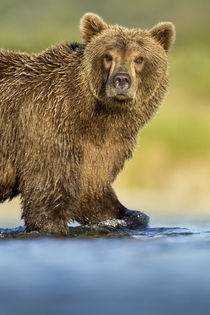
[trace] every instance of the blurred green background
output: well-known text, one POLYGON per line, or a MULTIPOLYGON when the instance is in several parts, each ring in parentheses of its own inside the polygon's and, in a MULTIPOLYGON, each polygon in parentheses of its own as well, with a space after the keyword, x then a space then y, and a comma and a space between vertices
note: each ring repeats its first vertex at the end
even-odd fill
MULTIPOLYGON (((202 212, 209 213, 210 207, 210 67, 210 0, 175 0, 143 0, 117 1, 109 0, 105 1, 91 0, 83 1, 77 0, 0 0, 0 47, 8 49, 31 52, 37 52, 61 41, 81 41, 79 30, 79 19, 85 12, 95 12, 102 16, 107 23, 114 24, 120 24, 127 27, 148 28, 161 21, 172 21, 176 27, 177 36, 175 44, 169 54, 170 89, 167 97, 156 118, 141 132, 139 144, 135 152, 134 158, 131 162, 127 162, 124 170, 115 183, 115 187, 122 201, 136 208, 141 207, 152 213, 157 210, 171 214, 179 212, 185 213, 193 211, 199 215, 202 212)), ((9 205, 5 204, 0 206, 0 216, 9 205)))

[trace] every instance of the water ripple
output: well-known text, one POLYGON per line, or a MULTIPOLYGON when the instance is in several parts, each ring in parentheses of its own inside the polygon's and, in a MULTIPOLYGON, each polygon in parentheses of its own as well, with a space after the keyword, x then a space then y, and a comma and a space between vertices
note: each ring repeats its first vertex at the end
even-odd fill
POLYGON ((179 227, 150 227, 134 229, 120 228, 112 226, 89 225, 87 226, 83 226, 69 227, 69 231, 68 235, 57 234, 49 233, 40 233, 36 231, 27 233, 24 226, 20 226, 12 229, 8 229, 0 228, 0 240, 23 239, 32 239, 48 237, 53 238, 79 238, 83 239, 98 238, 121 238, 148 239, 157 238, 178 237, 201 236, 205 236, 210 235, 210 231, 195 232, 187 228, 179 227))

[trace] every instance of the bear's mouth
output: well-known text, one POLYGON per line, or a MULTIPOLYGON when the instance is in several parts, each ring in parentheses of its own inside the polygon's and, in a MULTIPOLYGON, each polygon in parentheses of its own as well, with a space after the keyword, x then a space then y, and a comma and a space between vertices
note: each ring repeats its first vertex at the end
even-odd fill
POLYGON ((132 98, 127 95, 128 94, 122 93, 118 93, 113 97, 116 99, 122 101, 127 100, 132 98))
POLYGON ((113 91, 112 89, 110 90, 111 89, 106 89, 105 94, 107 98, 111 100, 111 99, 117 101, 128 101, 133 99, 134 97, 131 93, 127 93, 122 91, 115 91, 117 90, 113 91))
POLYGON ((110 100, 118 101, 123 102, 127 102, 133 100, 135 97, 135 91, 134 93, 133 89, 127 89, 125 90, 121 89, 117 89, 112 86, 113 85, 107 84, 104 92, 105 92, 106 97, 110 100))

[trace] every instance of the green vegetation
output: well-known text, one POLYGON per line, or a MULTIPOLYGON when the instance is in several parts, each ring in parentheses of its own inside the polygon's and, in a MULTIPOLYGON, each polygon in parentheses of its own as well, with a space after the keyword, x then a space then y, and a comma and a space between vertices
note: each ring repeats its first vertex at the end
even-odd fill
POLYGON ((0 46, 4 48, 30 52, 33 51, 37 52, 51 45, 61 41, 69 41, 81 40, 79 32, 79 19, 85 12, 90 11, 98 13, 109 23, 116 23, 131 27, 151 28, 157 22, 167 20, 174 22, 177 32, 177 38, 176 43, 169 55, 170 88, 168 97, 156 118, 142 132, 140 136, 141 140, 135 153, 133 162, 127 163, 125 171, 120 177, 117 183, 118 186, 127 187, 140 185, 146 187, 167 185, 172 173, 188 168, 191 172, 198 170, 202 167, 206 173, 210 173, 210 143, 209 139, 210 131, 210 45, 209 37, 210 19, 210 0, 180 0, 174 1, 168 0, 149 1, 145 0, 117 1, 108 0, 104 3, 96 0, 85 1, 77 0, 0 0, 0 46))

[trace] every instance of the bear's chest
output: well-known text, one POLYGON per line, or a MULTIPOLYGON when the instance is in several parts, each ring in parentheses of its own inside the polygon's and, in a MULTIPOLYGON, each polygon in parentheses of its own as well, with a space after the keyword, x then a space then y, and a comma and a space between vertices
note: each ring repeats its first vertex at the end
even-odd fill
POLYGON ((81 183, 82 181, 83 190, 98 190, 103 187, 107 184, 113 182, 117 174, 123 166, 126 158, 128 154, 127 153, 128 149, 124 147, 119 143, 115 142, 115 143, 106 142, 102 145, 98 146, 90 142, 86 142, 84 146, 82 164, 81 183))

